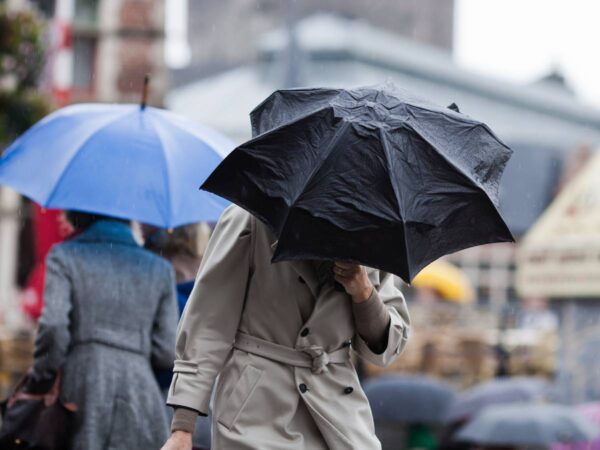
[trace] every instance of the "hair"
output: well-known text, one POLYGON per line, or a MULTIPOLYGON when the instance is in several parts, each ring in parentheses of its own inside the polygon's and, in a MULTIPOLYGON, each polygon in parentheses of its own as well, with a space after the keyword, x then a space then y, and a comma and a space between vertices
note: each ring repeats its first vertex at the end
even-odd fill
POLYGON ((210 227, 204 223, 196 223, 178 227, 172 230, 160 230, 148 237, 146 241, 145 247, 149 250, 168 258, 176 255, 183 254, 195 258, 201 258, 206 248, 211 232, 210 227))
POLYGON ((99 214, 91 213, 87 213, 76 211, 72 211, 70 210, 65 212, 65 216, 67 220, 76 230, 81 231, 85 230, 95 223, 99 221, 107 221, 105 220, 128 224, 130 222, 127 220, 99 214))

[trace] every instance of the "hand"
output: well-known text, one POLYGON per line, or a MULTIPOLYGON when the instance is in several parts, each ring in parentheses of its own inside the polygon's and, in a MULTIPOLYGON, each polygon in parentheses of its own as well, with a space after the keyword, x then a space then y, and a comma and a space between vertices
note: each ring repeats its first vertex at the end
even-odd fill
POLYGON ((174 431, 170 437, 160 450, 192 450, 192 434, 187 432, 181 431, 174 431))
POLYGON ((335 280, 342 285, 348 294, 352 297, 352 301, 356 303, 362 303, 370 298, 374 288, 369 278, 366 270, 363 266, 356 264, 344 262, 335 262, 333 269, 335 280))

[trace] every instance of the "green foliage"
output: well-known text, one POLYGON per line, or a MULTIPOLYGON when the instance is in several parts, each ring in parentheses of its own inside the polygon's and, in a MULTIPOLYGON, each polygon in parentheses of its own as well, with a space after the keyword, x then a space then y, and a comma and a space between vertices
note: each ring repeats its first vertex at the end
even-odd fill
POLYGON ((7 92, 0 90, 0 154, 2 147, 15 139, 29 128, 35 123, 44 117, 49 111, 48 103, 46 97, 32 90, 7 92))
POLYGON ((43 24, 34 14, 27 12, 20 12, 8 13, 0 4, 0 149, 32 125, 49 111, 49 106, 44 96, 37 92, 36 88, 39 78, 44 66, 44 50, 43 41, 44 31, 43 24))

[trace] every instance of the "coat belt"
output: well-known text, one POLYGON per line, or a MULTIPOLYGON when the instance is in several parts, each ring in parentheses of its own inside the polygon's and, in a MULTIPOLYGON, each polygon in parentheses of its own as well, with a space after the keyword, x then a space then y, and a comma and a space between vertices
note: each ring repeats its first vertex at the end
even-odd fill
POLYGON ((296 349, 281 345, 240 332, 238 332, 233 345, 234 348, 269 359, 278 362, 296 367, 311 368, 314 373, 322 373, 329 364, 343 364, 349 359, 349 352, 347 346, 341 348, 330 353, 325 352, 323 347, 314 345, 296 349))

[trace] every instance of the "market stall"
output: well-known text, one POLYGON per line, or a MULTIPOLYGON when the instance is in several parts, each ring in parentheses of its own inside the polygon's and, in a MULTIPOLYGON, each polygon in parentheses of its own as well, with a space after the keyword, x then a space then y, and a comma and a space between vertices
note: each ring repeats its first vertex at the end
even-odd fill
POLYGON ((539 220, 525 237, 517 255, 517 290, 524 299, 541 297, 553 300, 553 307, 560 313, 561 319, 560 337, 561 341, 559 378, 570 400, 583 401, 600 398, 600 362, 596 352, 600 341, 600 237, 600 154, 596 154, 576 176, 566 185, 539 220))

